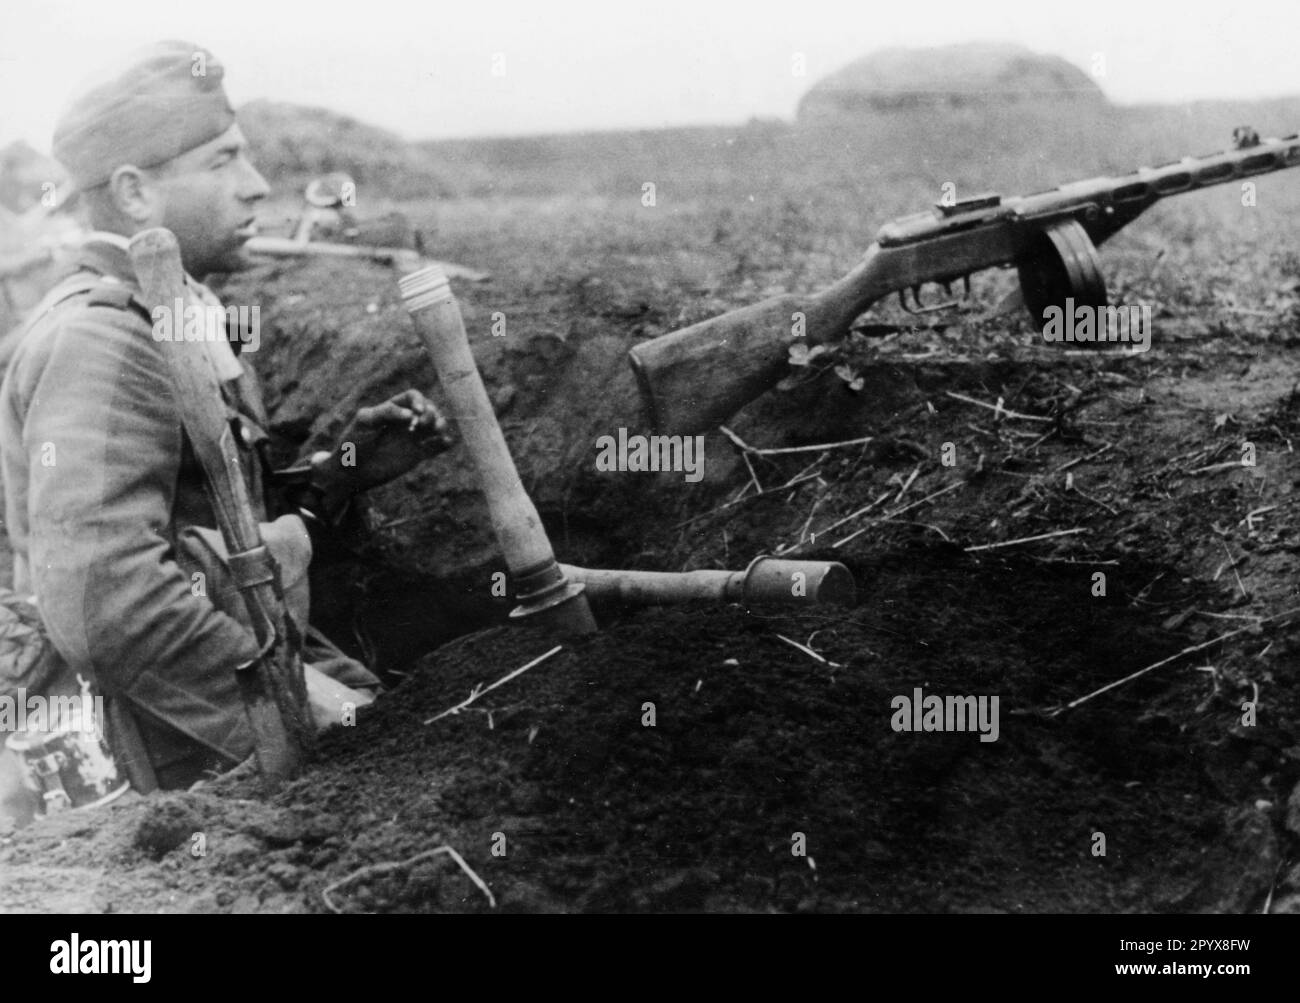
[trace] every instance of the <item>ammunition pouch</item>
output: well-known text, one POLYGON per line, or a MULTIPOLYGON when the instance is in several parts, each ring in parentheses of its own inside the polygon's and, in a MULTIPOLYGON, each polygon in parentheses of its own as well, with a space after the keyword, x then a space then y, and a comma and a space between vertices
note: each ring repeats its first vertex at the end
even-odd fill
MULTIPOLYGON (((302 517, 289 514, 259 526, 267 557, 278 571, 286 613, 292 619, 303 642, 302 660, 327 676, 353 688, 370 691, 380 689, 380 680, 364 666, 341 651, 322 634, 309 626, 310 596, 308 569, 312 554, 312 544, 302 517)), ((267 562, 257 551, 231 559, 220 530, 190 526, 182 529, 177 538, 178 561, 197 588, 198 580, 193 575, 200 571, 207 596, 218 609, 236 619, 252 633, 253 624, 239 586, 260 580, 267 562)))
POLYGON ((214 528, 191 526, 181 529, 177 535, 177 560, 189 576, 196 595, 206 595, 216 608, 237 620, 251 632, 256 632, 240 588, 266 579, 277 571, 286 609, 301 635, 306 633, 310 610, 308 568, 312 555, 312 544, 303 520, 298 515, 290 514, 259 526, 266 550, 230 556, 221 532, 214 528))

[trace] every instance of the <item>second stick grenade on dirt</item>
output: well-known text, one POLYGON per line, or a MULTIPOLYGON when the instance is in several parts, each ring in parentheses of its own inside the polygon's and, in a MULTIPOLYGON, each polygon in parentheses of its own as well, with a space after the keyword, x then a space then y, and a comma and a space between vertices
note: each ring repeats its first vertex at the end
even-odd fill
POLYGON ((539 615, 560 633, 587 634, 597 630, 581 585, 567 580, 558 563, 538 513, 521 482, 471 352, 461 314, 442 268, 433 265, 402 278, 399 284, 403 300, 428 351, 462 439, 477 470, 496 537, 514 581, 520 603, 511 616, 539 615))
POLYGON ((639 605, 650 605, 696 601, 731 602, 788 602, 852 605, 856 598, 856 586, 852 575, 844 565, 835 562, 783 560, 760 555, 743 571, 703 570, 676 573, 582 568, 565 564, 560 565, 569 579, 584 584, 592 601, 610 600, 639 605))

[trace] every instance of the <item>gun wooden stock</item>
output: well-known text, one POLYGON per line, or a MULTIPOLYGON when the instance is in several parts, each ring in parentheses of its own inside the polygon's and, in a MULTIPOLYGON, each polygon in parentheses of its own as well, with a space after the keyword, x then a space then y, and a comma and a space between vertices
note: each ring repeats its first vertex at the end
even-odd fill
POLYGON ((1189 158, 1119 177, 1100 177, 1021 197, 979 196, 884 224, 861 264, 820 294, 778 296, 637 345, 628 353, 654 431, 669 434, 696 434, 710 430, 776 383, 787 371, 788 348, 800 339, 811 346, 845 338, 855 319, 879 299, 911 289, 918 309, 920 286, 932 282, 947 284, 991 267, 1017 266, 1024 300, 1034 323, 1041 323, 1046 308, 1072 297, 1077 304, 1104 308, 1107 300, 1096 248, 1161 198, 1300 165, 1300 135, 1260 141, 1251 130, 1239 130, 1238 148, 1200 158, 1189 158))
POLYGON ((801 338, 810 345, 842 339, 855 319, 887 290, 880 282, 882 271, 875 263, 879 251, 874 247, 856 269, 827 289, 814 295, 784 294, 699 323, 634 347, 628 354, 654 430, 666 434, 693 434, 710 430, 776 383, 788 369, 788 347, 801 338))

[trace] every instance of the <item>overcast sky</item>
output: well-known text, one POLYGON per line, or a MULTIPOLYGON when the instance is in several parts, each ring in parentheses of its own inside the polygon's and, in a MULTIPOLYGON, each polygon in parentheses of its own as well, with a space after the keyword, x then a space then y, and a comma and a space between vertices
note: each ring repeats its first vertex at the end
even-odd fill
POLYGON ((21 136, 46 151, 55 117, 79 78, 119 51, 163 38, 182 38, 211 48, 228 67, 228 89, 235 103, 263 97, 334 108, 413 138, 514 134, 744 121, 753 115, 791 117, 800 95, 820 77, 877 48, 982 40, 1014 41, 1064 57, 1087 71, 1101 53, 1106 73, 1097 80, 1112 100, 1123 103, 1300 94, 1300 2, 1275 0, 1232 5, 1198 0, 1144 6, 1134 0, 969 0, 961 3, 860 0, 641 0, 534 0, 530 2, 369 0, 334 4, 252 0, 4 0, 0 32, 0 144, 21 136), (802 56, 807 75, 795 75, 796 54, 802 56))

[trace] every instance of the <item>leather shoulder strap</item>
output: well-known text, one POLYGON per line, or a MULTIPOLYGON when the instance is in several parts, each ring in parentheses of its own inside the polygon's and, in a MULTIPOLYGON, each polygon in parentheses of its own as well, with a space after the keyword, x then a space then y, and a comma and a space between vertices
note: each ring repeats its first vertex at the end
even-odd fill
POLYGON ((101 280, 89 290, 89 297, 87 302, 89 306, 104 306, 125 310, 133 310, 152 324, 153 320, 151 312, 140 298, 138 292, 122 285, 101 280))
POLYGON ((52 289, 45 299, 31 314, 31 318, 24 327, 28 329, 35 326, 38 321, 60 305, 81 296, 89 296, 87 306, 105 306, 117 309, 132 309, 152 323, 152 317, 148 309, 135 291, 128 287, 92 271, 83 271, 74 274, 52 289))

